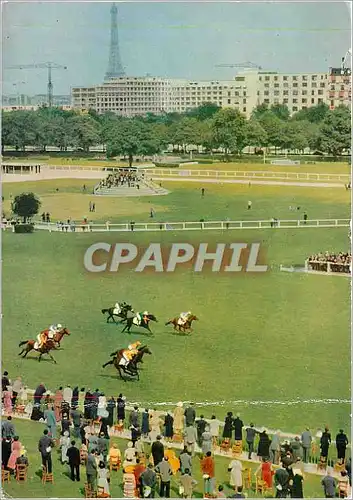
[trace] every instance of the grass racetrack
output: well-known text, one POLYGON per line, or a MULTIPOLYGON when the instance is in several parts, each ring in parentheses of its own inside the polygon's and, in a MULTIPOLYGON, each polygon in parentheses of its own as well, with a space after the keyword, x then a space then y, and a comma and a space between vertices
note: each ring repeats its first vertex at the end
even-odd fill
MULTIPOLYGON (((313 430, 328 424, 335 431, 342 426, 349 433, 350 405, 346 402, 328 403, 329 399, 350 401, 350 280, 344 277, 279 272, 279 265, 303 264, 309 254, 324 251, 346 251, 349 246, 348 228, 296 228, 267 230, 141 233, 68 234, 40 232, 30 235, 3 233, 3 367, 13 376, 21 375, 30 387, 42 381, 53 391, 57 386, 68 384, 101 389, 109 396, 124 391, 129 400, 153 407, 157 403, 175 403, 180 400, 195 400, 207 417, 213 413, 222 418, 227 410, 241 411, 244 421, 292 432, 299 432, 308 424, 313 430), (208 272, 197 274, 187 269, 170 274, 138 273, 123 268, 118 273, 88 274, 83 267, 83 254, 90 244, 100 241, 111 243, 129 241, 145 248, 150 242, 183 243, 260 242, 265 251, 270 270, 260 276, 243 273, 215 274, 208 272), (125 347, 132 338, 147 342, 153 353, 143 364, 140 382, 122 383, 112 367, 100 368, 114 349, 125 347), (24 360, 18 357, 20 340, 31 338, 54 322, 62 322, 73 334, 64 340, 61 350, 54 354, 58 364, 45 360, 39 364, 35 353, 24 360), (159 322, 153 325, 154 337, 147 338, 136 328, 131 335, 121 333, 122 327, 106 323, 100 310, 123 300, 131 303, 136 311, 148 310, 157 316, 159 322), (179 336, 163 323, 185 310, 191 310, 200 318, 191 336, 179 336)), ((200 194, 202 184, 162 183, 171 192, 168 196, 136 198, 95 198, 97 212, 88 214, 88 203, 94 196, 82 193, 82 180, 63 180, 3 184, 4 211, 8 213, 12 196, 24 191, 36 192, 42 201, 41 211, 49 211, 54 220, 71 217, 78 222, 86 215, 92 220, 117 222, 148 221, 151 206, 156 211, 155 221, 233 220, 301 219, 305 210, 310 218, 350 218, 350 193, 337 188, 300 188, 285 186, 207 185, 204 199, 200 194), (288 206, 300 206, 300 211, 290 211, 288 206), (246 210, 249 198, 253 202, 252 210, 246 210)), ((86 187, 93 187, 94 182, 86 181, 86 187)))
POLYGON ((240 273, 232 276, 205 274, 196 275, 187 270, 170 275, 145 273, 141 274, 126 270, 102 275, 90 275, 83 269, 83 253, 92 242, 103 241, 110 243, 128 240, 139 245, 146 245, 150 242, 199 242, 205 239, 205 233, 122 234, 67 234, 39 232, 33 235, 3 234, 3 288, 3 366, 14 374, 21 374, 31 388, 42 380, 53 390, 56 386, 68 384, 101 389, 108 395, 116 395, 123 390, 129 400, 152 406, 156 403, 193 400, 210 404, 205 413, 223 416, 226 410, 241 411, 245 421, 298 432, 307 424, 314 428, 327 424, 336 429, 342 426, 348 430, 350 408, 348 404, 303 403, 308 400, 334 399, 349 399, 350 390, 349 309, 349 280, 345 278, 294 274, 278 272, 278 263, 301 263, 304 255, 322 248, 345 248, 347 244, 347 229, 325 229, 285 230, 238 233, 207 233, 207 242, 260 241, 267 249, 267 262, 275 267, 262 276, 240 273), (153 353, 144 363, 140 382, 122 383, 113 368, 100 368, 113 350, 127 345, 132 338, 148 343, 153 353), (17 356, 19 340, 31 338, 54 321, 68 326, 73 335, 64 340, 61 351, 55 353, 57 366, 50 361, 37 362, 35 353, 24 360, 17 356), (153 325, 154 337, 147 338, 135 328, 131 336, 121 333, 121 327, 106 323, 100 309, 113 305, 118 300, 131 301, 136 311, 147 309, 158 317, 160 323, 153 325), (190 309, 201 318, 191 336, 177 336, 163 323, 181 311, 190 309), (298 401, 298 404, 249 404, 251 401, 298 401))

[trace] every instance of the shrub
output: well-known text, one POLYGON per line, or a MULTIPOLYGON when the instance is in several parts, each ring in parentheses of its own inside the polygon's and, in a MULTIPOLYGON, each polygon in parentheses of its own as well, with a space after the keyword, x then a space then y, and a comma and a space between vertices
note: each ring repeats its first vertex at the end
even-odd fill
POLYGON ((34 231, 34 224, 17 224, 13 227, 15 228, 15 233, 27 233, 25 234, 33 233, 34 231))
POLYGON ((181 165, 178 163, 169 163, 155 162, 154 165, 159 168, 177 168, 181 165))

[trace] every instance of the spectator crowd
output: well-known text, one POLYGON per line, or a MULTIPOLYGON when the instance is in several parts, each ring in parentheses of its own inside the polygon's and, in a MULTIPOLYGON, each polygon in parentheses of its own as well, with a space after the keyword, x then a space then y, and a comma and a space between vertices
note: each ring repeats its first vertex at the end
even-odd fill
POLYGON ((121 171, 110 174, 104 179, 99 183, 98 188, 109 188, 123 186, 131 187, 135 187, 139 188, 139 184, 143 175, 138 175, 136 170, 121 169, 121 171))
POLYGON ((307 260, 308 267, 312 270, 319 271, 324 271, 351 273, 351 253, 346 253, 340 252, 337 254, 326 251, 326 252, 311 255, 307 260))
MULTIPOLYGON (((256 492, 267 493, 272 492, 278 498, 304 498, 303 483, 305 484, 305 464, 309 462, 315 441, 309 428, 291 440, 283 440, 278 430, 270 437, 265 429, 256 429, 253 423, 246 427, 238 414, 227 413, 221 431, 221 422, 213 415, 210 420, 196 414, 195 404, 191 403, 184 407, 183 403, 178 403, 174 409, 163 414, 154 410, 146 409, 142 412, 136 405, 128 413, 123 395, 108 398, 99 390, 92 391, 77 387, 60 387, 52 394, 41 382, 32 395, 20 377, 11 382, 6 371, 2 378, 3 411, 2 432, 2 470, 15 475, 20 466, 28 468, 27 452, 16 431, 12 415, 27 414, 33 420, 44 421, 47 427, 37 443, 44 474, 53 472, 52 449, 58 449, 61 463, 69 467, 71 481, 81 481, 81 467, 85 467, 85 487, 87 495, 95 493, 101 498, 110 496, 110 482, 112 471, 122 468, 124 497, 153 498, 157 489, 160 497, 169 498, 172 484, 176 487, 180 497, 191 498, 197 483, 195 479, 195 456, 199 457, 204 498, 225 498, 224 484, 217 482, 215 455, 220 454, 230 458, 228 466, 229 484, 233 491, 229 498, 245 498, 244 491, 254 488, 256 492), (247 459, 259 461, 253 485, 251 469, 245 468, 242 461, 247 459), (129 438, 129 443, 124 451, 113 441, 114 437, 129 438), (177 446, 182 449, 178 453, 173 449, 177 446)), ((318 467, 323 466, 325 473, 322 479, 323 494, 330 499, 332 493, 342 498, 348 497, 351 485, 351 457, 345 457, 349 439, 341 428, 335 439, 337 461, 334 469, 341 475, 334 478, 328 459, 332 438, 327 426, 320 438, 320 460, 318 467)))

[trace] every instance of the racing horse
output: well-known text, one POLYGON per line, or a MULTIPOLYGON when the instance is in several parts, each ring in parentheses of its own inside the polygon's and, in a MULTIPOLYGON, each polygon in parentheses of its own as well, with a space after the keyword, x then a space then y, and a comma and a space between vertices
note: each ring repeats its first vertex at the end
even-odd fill
POLYGON ((142 357, 146 354, 152 354, 149 348, 145 345, 146 346, 141 346, 138 350, 138 352, 126 366, 118 365, 123 356, 124 349, 119 350, 110 354, 112 358, 111 360, 102 365, 102 369, 109 365, 114 365, 118 371, 121 379, 126 380, 126 379, 123 375, 124 372, 128 375, 137 377, 139 381, 138 364, 143 363, 142 357))
MULTIPOLYGON (((53 339, 56 345, 56 347, 60 347, 60 344, 62 340, 65 335, 70 335, 70 334, 69 330, 65 327, 64 327, 53 335, 53 339)), ((47 329, 40 333, 44 333, 48 334, 49 333, 49 329, 47 329)))
POLYGON ((102 314, 104 314, 108 313, 107 320, 107 324, 111 318, 115 324, 116 322, 114 316, 115 316, 122 319, 123 320, 127 319, 129 312, 133 312, 133 309, 131 305, 127 304, 123 305, 120 305, 121 310, 119 314, 114 314, 115 307, 112 307, 107 309, 103 309, 101 310, 102 314))
POLYGON ((126 324, 122 331, 122 333, 126 331, 126 329, 129 334, 130 330, 133 325, 144 328, 152 335, 153 335, 153 333, 150 328, 149 326, 149 322, 151 321, 158 322, 156 317, 152 314, 148 314, 147 317, 147 321, 145 322, 143 318, 139 319, 137 315, 133 316, 134 317, 124 319, 122 322, 123 324, 126 320, 126 324))
POLYGON ((184 325, 180 325, 179 322, 179 317, 174 318, 166 323, 165 322, 165 326, 172 324, 174 326, 174 330, 177 331, 185 333, 187 332, 191 333, 193 331, 192 327, 192 323, 193 321, 197 321, 198 319, 195 315, 191 315, 185 323, 184 325))
POLYGON ((48 354, 50 358, 54 361, 55 365, 57 363, 53 357, 50 353, 51 350, 55 350, 56 348, 56 343, 54 339, 47 339, 45 345, 40 348, 35 348, 36 341, 34 340, 28 340, 22 341, 19 343, 19 347, 26 345, 18 355, 20 356, 24 353, 25 354, 21 357, 26 358, 27 354, 33 350, 40 353, 38 360, 40 362, 43 354, 48 354))

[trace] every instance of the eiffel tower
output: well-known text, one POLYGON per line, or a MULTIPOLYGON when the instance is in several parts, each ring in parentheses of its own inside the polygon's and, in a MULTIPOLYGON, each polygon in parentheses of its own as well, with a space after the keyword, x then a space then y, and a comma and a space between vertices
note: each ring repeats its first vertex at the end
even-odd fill
POLYGON ((111 36, 110 41, 109 62, 107 71, 105 76, 105 80, 109 80, 113 78, 117 78, 125 76, 125 72, 121 62, 120 54, 119 49, 118 30, 117 17, 117 8, 114 2, 110 10, 111 18, 111 36))

